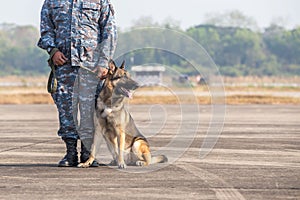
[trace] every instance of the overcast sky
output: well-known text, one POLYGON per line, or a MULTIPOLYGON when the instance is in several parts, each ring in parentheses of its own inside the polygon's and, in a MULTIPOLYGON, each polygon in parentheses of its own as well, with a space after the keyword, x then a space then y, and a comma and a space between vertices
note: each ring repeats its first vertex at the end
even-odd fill
MULTIPOLYGON (((181 27, 185 29, 195 25, 201 24, 204 20, 207 13, 224 12, 234 10, 238 10, 242 12, 247 16, 254 18, 261 28, 266 27, 275 19, 279 18, 284 19, 286 27, 293 28, 298 25, 300 25, 300 11, 299 13, 300 4, 300 0, 186 0, 182 1, 176 0, 111 0, 115 7, 118 26, 122 28, 130 27, 133 21, 142 16, 152 16, 154 21, 161 22, 166 18, 170 17, 180 22, 181 27)), ((0 23, 15 23, 19 25, 26 25, 30 24, 35 26, 39 26, 39 17, 42 4, 44 0, 1 0, 0 13, 0 23)))

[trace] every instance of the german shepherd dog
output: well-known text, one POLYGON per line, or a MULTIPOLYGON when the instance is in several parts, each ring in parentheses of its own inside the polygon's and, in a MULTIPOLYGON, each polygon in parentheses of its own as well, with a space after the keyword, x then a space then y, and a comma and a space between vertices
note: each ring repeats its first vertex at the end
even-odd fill
MULTIPOLYGON (((97 100, 95 114, 95 124, 96 130, 100 130, 107 144, 108 149, 112 155, 113 159, 109 165, 118 165, 119 169, 124 169, 127 165, 146 166, 156 163, 161 163, 169 161, 165 155, 156 156, 152 156, 150 150, 149 144, 147 140, 137 128, 129 112, 125 109, 124 104, 125 98, 132 98, 132 92, 139 87, 137 82, 130 78, 129 74, 125 69, 125 63, 124 61, 120 67, 116 67, 114 61, 109 61, 109 71, 101 91, 97 100)), ((89 159, 84 163, 80 163, 77 167, 89 167, 95 159, 96 148, 97 141, 99 138, 95 133, 89 159)))

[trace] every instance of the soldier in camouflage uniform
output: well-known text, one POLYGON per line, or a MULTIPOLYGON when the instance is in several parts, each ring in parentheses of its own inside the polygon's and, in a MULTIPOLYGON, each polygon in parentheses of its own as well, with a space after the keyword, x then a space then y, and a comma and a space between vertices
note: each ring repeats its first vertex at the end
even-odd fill
POLYGON ((81 150, 80 161, 84 162, 88 159, 94 130, 93 117, 96 89, 100 82, 101 78, 104 78, 108 70, 108 62, 113 56, 116 44, 117 33, 114 16, 114 10, 109 0, 45 0, 41 12, 41 21, 40 25, 41 37, 38 43, 39 47, 47 51, 50 55, 50 60, 55 66, 55 77, 57 80, 57 89, 51 94, 58 110, 60 126, 58 134, 66 144, 67 150, 66 156, 59 162, 59 166, 76 166, 78 162, 77 144, 77 140, 81 139, 81 150), (80 120, 77 127, 77 115, 78 109, 80 114, 80 120))

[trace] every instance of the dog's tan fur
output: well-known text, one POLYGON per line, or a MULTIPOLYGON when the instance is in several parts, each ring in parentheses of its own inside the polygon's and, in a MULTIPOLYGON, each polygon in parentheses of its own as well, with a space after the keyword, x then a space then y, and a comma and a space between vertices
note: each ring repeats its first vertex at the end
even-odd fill
MULTIPOLYGON (((117 68, 115 64, 112 60, 110 63, 110 69, 103 88, 97 101, 95 123, 96 127, 102 134, 106 142, 108 148, 112 155, 113 159, 110 165, 117 165, 121 169, 125 168, 128 164, 140 166, 146 166, 155 163, 167 162, 167 157, 163 155, 152 157, 149 145, 146 138, 144 137, 136 127, 130 114, 124 107, 124 96, 122 96, 122 92, 132 89, 133 90, 137 88, 137 83, 130 78, 128 73, 124 68, 124 61, 121 67, 117 68)), ((96 145, 98 142, 99 137, 95 135, 89 159, 84 163, 79 164, 78 167, 89 167, 95 159, 96 145)))

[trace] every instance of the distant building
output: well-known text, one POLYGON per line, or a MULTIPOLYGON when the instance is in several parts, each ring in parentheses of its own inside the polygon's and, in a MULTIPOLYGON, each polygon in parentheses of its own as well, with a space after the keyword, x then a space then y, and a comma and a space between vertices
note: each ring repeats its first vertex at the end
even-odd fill
POLYGON ((144 85, 159 85, 163 83, 163 72, 165 71, 165 67, 161 66, 133 66, 131 69, 132 73, 133 71, 133 76, 136 82, 137 81, 139 84, 144 85))

